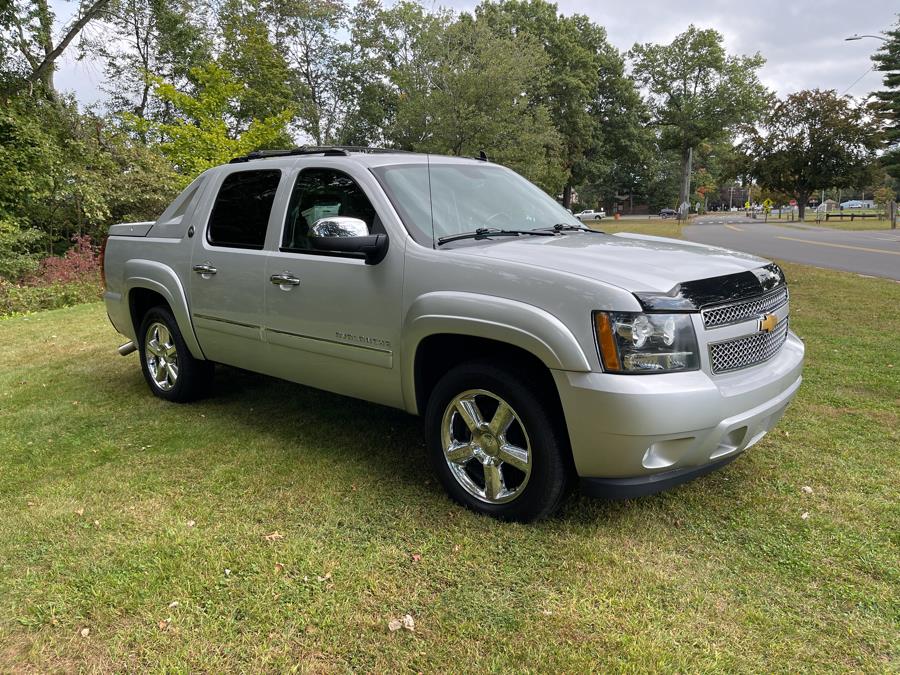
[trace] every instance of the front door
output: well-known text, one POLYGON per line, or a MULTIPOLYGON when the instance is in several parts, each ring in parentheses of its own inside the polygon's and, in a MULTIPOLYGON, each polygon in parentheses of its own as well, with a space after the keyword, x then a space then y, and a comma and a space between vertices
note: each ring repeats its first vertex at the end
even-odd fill
POLYGON ((369 197, 378 189, 369 175, 354 177, 342 170, 326 166, 307 166, 296 174, 288 200, 278 250, 268 256, 265 331, 275 374, 315 387, 402 408, 399 359, 403 252, 399 236, 391 240, 386 258, 373 266, 357 255, 325 251, 311 246, 312 227, 321 217, 342 216, 363 220, 370 234, 386 233, 379 211, 385 212, 384 203, 369 197))
POLYGON ((232 171, 222 178, 206 227, 198 222, 191 262, 191 314, 198 340, 207 359, 252 370, 260 370, 266 362, 262 328, 265 319, 264 304, 267 287, 265 239, 282 172, 277 169, 232 171))

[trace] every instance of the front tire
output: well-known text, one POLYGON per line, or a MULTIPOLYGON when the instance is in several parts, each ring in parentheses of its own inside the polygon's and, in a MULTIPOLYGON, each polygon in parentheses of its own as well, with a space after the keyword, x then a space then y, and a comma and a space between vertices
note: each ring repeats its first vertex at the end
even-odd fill
POLYGON ((426 409, 425 422, 429 459, 437 476, 451 497, 472 510, 505 520, 528 522, 546 517, 558 508, 567 491, 569 472, 565 459, 566 445, 552 415, 553 408, 520 377, 507 370, 486 362, 473 362, 451 369, 435 386, 426 409))
POLYGON ((195 400, 207 394, 211 384, 214 366, 211 362, 194 358, 187 347, 174 317, 169 309, 163 306, 152 307, 145 315, 138 330, 140 359, 143 374, 152 393, 158 397, 169 401, 181 403, 195 400))

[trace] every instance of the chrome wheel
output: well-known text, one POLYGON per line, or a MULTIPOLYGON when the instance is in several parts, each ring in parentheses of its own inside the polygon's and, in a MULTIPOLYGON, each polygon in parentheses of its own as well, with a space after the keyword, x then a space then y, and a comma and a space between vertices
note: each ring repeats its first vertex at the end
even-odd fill
POLYGON ((169 391, 174 387, 177 381, 179 369, 177 350, 169 328, 161 322, 154 322, 148 327, 145 337, 145 361, 152 381, 161 391, 169 391))
POLYGON ((518 415, 509 404, 497 395, 485 390, 475 389, 463 392, 451 400, 444 413, 441 431, 445 459, 456 481, 471 495, 482 501, 493 504, 506 503, 518 497, 528 483, 532 466, 532 452, 527 433, 518 415))

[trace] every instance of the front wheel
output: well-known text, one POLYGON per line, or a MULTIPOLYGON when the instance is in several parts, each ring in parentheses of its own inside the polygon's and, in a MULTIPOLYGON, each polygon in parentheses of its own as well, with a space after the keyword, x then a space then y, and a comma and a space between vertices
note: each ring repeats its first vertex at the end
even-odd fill
POLYGON ((439 381, 430 397, 426 412, 426 429, 429 457, 435 471, 448 493, 457 501, 473 510, 506 520, 531 521, 548 516, 558 508, 565 494, 568 482, 568 469, 564 458, 566 449, 549 411, 551 407, 523 381, 509 371, 484 362, 476 362, 455 367, 439 381))
POLYGON ((143 374, 153 394, 163 399, 175 402, 187 402, 199 398, 207 393, 211 384, 214 366, 211 362, 194 358, 188 349, 173 315, 167 307, 157 306, 149 310, 144 317, 139 330, 139 350, 143 374))

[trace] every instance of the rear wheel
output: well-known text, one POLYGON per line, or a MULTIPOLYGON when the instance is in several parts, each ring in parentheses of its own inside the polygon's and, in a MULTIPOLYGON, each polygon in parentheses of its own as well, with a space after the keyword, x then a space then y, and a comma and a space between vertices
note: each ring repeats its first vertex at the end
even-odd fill
POLYGON ((207 393, 211 384, 214 367, 211 362, 194 358, 185 343, 173 315, 167 307, 159 306, 150 309, 144 317, 139 330, 139 349, 143 374, 153 394, 163 399, 175 402, 187 402, 199 398, 207 393))
POLYGON ((476 362, 459 366, 448 372, 437 384, 430 398, 426 413, 426 429, 430 460, 443 485, 453 498, 473 510, 506 520, 529 521, 545 517, 557 509, 565 494, 568 481, 568 469, 564 460, 565 444, 561 441, 549 407, 523 380, 506 370, 485 362, 476 362))

